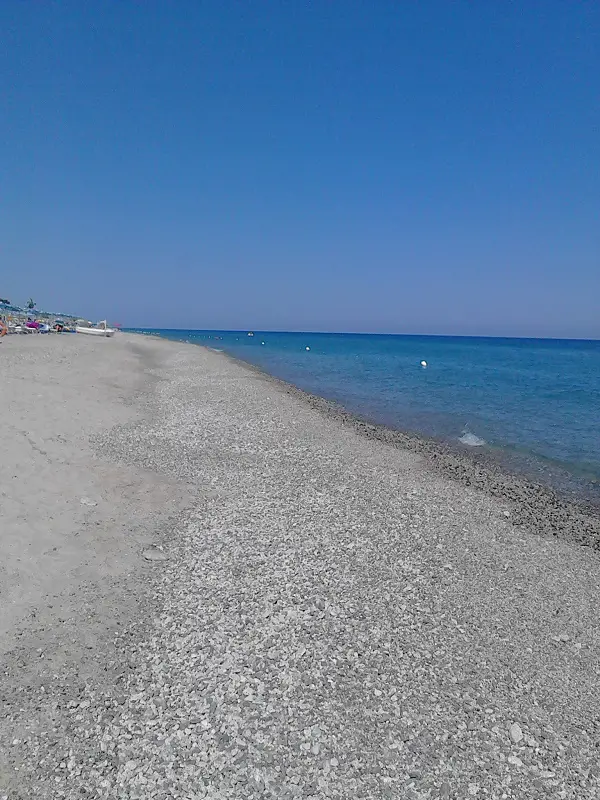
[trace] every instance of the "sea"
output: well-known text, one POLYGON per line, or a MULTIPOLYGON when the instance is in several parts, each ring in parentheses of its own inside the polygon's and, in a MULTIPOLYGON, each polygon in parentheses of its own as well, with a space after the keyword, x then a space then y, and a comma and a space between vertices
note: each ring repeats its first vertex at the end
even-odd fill
POLYGON ((349 411, 371 421, 452 444, 465 452, 483 452, 512 470, 594 503, 600 503, 600 341, 546 339, 243 331, 157 330, 139 330, 171 339, 199 344, 230 354, 296 386, 337 403, 349 411))

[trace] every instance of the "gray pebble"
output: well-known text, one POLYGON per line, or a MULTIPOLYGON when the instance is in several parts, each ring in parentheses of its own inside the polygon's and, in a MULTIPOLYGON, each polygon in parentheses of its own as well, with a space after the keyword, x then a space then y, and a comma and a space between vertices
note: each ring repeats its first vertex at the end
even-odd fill
POLYGON ((518 744, 523 738, 523 733, 521 728, 518 723, 515 722, 511 724, 509 731, 510 737, 513 743, 518 744))
POLYGON ((162 562, 167 561, 168 557, 162 550, 156 547, 152 546, 145 549, 142 554, 144 558, 148 561, 158 562, 162 562))

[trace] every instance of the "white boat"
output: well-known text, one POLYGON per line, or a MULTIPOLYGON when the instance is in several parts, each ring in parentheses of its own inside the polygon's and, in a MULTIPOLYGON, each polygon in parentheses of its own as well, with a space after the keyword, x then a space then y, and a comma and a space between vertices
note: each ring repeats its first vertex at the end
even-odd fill
POLYGON ((86 334, 98 336, 109 337, 113 337, 117 329, 114 329, 107 327, 107 323, 105 319, 104 321, 100 322, 95 326, 75 326, 76 333, 86 334))

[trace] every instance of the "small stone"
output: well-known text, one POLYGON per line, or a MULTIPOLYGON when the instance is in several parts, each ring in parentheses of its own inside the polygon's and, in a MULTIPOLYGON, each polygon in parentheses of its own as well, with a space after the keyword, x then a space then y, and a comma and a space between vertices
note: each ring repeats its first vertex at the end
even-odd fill
POLYGON ((159 547, 151 546, 143 551, 143 557, 148 561, 158 562, 162 562, 167 560, 167 556, 159 547))
POLYGON ((80 499, 80 504, 81 504, 85 506, 93 507, 97 506, 97 503, 90 498, 86 496, 80 499))
POLYGON ((451 792, 450 784, 445 780, 441 785, 439 794, 440 800, 449 800, 451 792))
POLYGON ((523 762, 517 756, 511 755, 507 759, 510 764, 520 767, 523 766, 523 762))
POLYGON ((418 780, 421 778, 421 773, 419 770, 413 769, 415 770, 410 770, 408 773, 409 778, 413 779, 418 780))
POLYGON ((510 727, 509 731, 510 737, 513 743, 518 744, 523 738, 523 733, 521 728, 518 723, 514 722, 510 727))

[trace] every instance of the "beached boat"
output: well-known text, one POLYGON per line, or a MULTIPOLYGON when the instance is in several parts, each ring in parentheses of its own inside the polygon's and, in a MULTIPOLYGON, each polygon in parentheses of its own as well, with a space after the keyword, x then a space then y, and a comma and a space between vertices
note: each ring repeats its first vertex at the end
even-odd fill
POLYGON ((75 330, 77 333, 108 337, 114 336, 116 330, 108 327, 106 320, 101 322, 100 322, 95 326, 76 326, 75 330))

